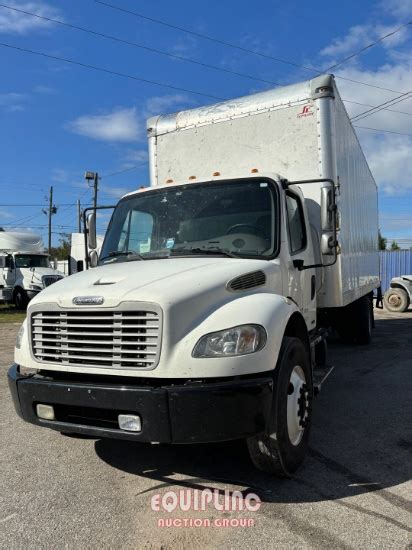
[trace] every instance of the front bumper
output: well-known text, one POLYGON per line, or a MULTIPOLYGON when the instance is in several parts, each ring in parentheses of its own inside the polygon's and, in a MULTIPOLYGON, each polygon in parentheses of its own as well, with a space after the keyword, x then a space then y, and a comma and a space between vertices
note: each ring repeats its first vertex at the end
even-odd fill
POLYGON ((265 431, 269 421, 272 399, 273 383, 270 377, 240 379, 228 381, 152 386, 131 383, 126 385, 118 383, 66 381, 40 376, 24 377, 19 374, 17 365, 13 365, 8 372, 8 380, 17 414, 27 422, 68 433, 77 433, 100 437, 126 439, 144 442, 181 443, 215 442, 243 438, 265 431), (116 417, 121 413, 138 414, 142 422, 142 432, 135 433, 119 430, 116 417), (39 419, 36 414, 37 403, 54 405, 57 420, 49 421, 39 419))

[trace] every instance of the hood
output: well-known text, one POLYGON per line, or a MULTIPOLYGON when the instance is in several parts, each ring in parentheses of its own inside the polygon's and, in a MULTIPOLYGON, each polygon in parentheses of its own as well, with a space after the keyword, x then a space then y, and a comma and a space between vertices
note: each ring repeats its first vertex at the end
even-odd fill
POLYGON ((47 288, 32 300, 31 304, 56 303, 65 308, 83 307, 73 305, 73 298, 81 296, 103 296, 104 302, 99 308, 113 308, 126 301, 152 302, 159 304, 162 308, 167 309, 178 303, 189 303, 192 308, 199 299, 207 309, 212 295, 214 305, 221 297, 230 295, 232 300, 234 293, 227 290, 226 285, 232 278, 258 270, 264 271, 268 282, 264 286, 253 289, 254 292, 268 289, 269 282, 274 290, 280 291, 272 286, 280 284, 280 277, 273 277, 280 269, 278 263, 259 260, 224 258, 175 258, 115 263, 95 268, 67 277, 47 288))

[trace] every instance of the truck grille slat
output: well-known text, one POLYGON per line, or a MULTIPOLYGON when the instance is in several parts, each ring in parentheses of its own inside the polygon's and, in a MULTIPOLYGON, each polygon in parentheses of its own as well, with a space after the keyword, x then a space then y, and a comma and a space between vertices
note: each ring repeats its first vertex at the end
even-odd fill
POLYGON ((36 360, 40 362, 82 367, 87 366, 114 368, 150 369, 155 367, 159 361, 160 348, 161 314, 155 311, 114 310, 110 311, 83 310, 69 311, 32 311, 30 324, 32 352, 36 360))
MULTIPOLYGON (((75 339, 71 338, 70 341, 71 344, 96 344, 97 341, 99 344, 112 346, 114 341, 113 339, 107 340, 97 340, 75 339)), ((116 343, 120 343, 126 346, 134 346, 157 347, 157 343, 133 341, 121 340, 116 338, 116 343)), ((58 343, 64 342, 65 340, 61 338, 45 338, 41 336, 34 335, 33 340, 36 346, 41 343, 48 343, 52 344, 57 342, 58 343)))

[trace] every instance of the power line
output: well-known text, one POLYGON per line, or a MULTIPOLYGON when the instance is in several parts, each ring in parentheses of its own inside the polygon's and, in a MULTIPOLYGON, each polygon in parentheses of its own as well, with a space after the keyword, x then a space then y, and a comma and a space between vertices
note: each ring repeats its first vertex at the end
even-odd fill
POLYGON ((107 34, 88 28, 83 27, 55 19, 43 16, 24 10, 3 4, 0 4, 1 7, 20 13, 34 17, 38 19, 50 22, 96 36, 131 46, 179 60, 198 65, 207 68, 264 83, 279 86, 279 83, 254 76, 248 74, 235 71, 226 68, 213 65, 191 58, 161 50, 141 44, 123 39, 117 36, 107 34))
MULTIPOLYGON (((374 105, 362 103, 351 100, 341 98, 343 102, 361 106, 372 107, 376 107, 374 105)), ((393 109, 385 108, 384 110, 391 112, 392 112, 409 116, 412 116, 412 113, 401 111, 393 109)))
MULTIPOLYGON (((0 3, 0 7, 8 9, 58 24, 84 32, 103 37, 159 53, 164 55, 225 72, 274 85, 279 87, 279 83, 263 79, 243 73, 240 73, 219 67, 206 64, 202 62, 192 59, 147 47, 136 43, 131 42, 109 35, 50 18, 38 15, 33 13, 8 6, 0 3)), ((227 99, 200 92, 186 89, 146 79, 100 67, 32 50, 0 42, 0 46, 11 48, 23 52, 45 57, 64 62, 122 77, 136 80, 168 88, 214 99, 222 100, 227 99)), ((344 79, 357 83, 397 93, 396 91, 369 84, 351 79, 344 79)), ((98 3, 124 11, 130 12, 119 7, 114 6, 95 0, 98 3)), ((261 53, 240 47, 242 50, 259 55, 261 53)), ((238 47, 225 42, 219 41, 232 47, 238 47)), ((146 17, 136 12, 131 12, 135 15, 146 17)), ((212 38, 202 34, 201 36, 212 40, 212 38)), ((271 56, 268 56, 276 61, 278 59, 271 56)), ((161 21, 150 18, 149 19, 157 22, 161 21)), ((319 72, 313 69, 308 69, 319 73, 319 72)), ((337 75, 336 78, 344 78, 337 75)), ((188 32, 188 30, 182 29, 188 32)))
MULTIPOLYGON (((39 203, 41 204, 0 204, 0 207, 43 207, 46 205, 43 203, 39 203)), ((70 206, 68 207, 74 206, 77 204, 75 203, 61 203, 57 206, 70 206)))
POLYGON ((384 109, 385 105, 391 106, 410 98, 406 96, 411 96, 412 91, 402 93, 400 96, 386 101, 381 104, 371 108, 351 118, 351 122, 356 121, 365 118, 380 111, 380 110, 384 109))
MULTIPOLYGON (((320 71, 316 68, 310 67, 288 60, 276 57, 232 43, 198 32, 176 25, 167 22, 156 18, 147 16, 139 12, 132 10, 100 0, 94 0, 96 3, 112 9, 150 21, 191 35, 229 47, 245 53, 251 54, 277 62, 303 69, 321 76, 326 71, 320 71)), ((380 86, 337 75, 336 78, 374 88, 395 93, 401 93, 400 91, 394 90, 380 86)))
POLYGON ((70 59, 65 58, 21 47, 0 42, 0 46, 3 47, 16 50, 22 52, 47 58, 57 61, 62 61, 66 63, 101 72, 149 84, 155 85, 161 87, 205 97, 221 101, 227 99, 224 98, 188 89, 143 78, 128 74, 97 66, 84 63, 70 59))
POLYGON ((373 131, 381 133, 389 133, 399 135, 408 136, 412 136, 412 133, 406 133, 388 130, 384 130, 380 129, 367 127, 361 126, 353 125, 354 128, 357 128, 365 130, 373 131))
POLYGON ((412 24, 412 21, 408 21, 398 27, 394 30, 380 37, 375 41, 371 43, 341 60, 326 69, 325 72, 329 72, 341 65, 354 58, 371 48, 382 42, 386 39, 396 34, 406 27, 412 24))
POLYGON ((131 171, 135 170, 142 167, 144 165, 142 164, 138 164, 140 165, 135 165, 131 167, 115 172, 104 175, 99 177, 99 179, 103 179, 111 177, 117 175, 125 173, 131 171))

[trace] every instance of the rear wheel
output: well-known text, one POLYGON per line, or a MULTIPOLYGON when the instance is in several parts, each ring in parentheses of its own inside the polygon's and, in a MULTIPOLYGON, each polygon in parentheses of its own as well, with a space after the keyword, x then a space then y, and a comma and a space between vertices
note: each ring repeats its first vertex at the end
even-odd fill
POLYGON ((370 343, 372 335, 372 330, 374 323, 372 297, 369 294, 359 299, 342 309, 339 313, 339 319, 337 325, 337 329, 340 336, 345 343, 352 344, 366 345, 370 343))
POLYGON ((385 307, 388 311, 393 312, 405 312, 409 308, 410 302, 409 297, 407 293, 404 289, 398 288, 390 288, 385 294, 383 299, 385 307))
POLYGON ((29 301, 26 292, 22 289, 19 288, 15 290, 14 295, 14 301, 13 299, 16 308, 18 309, 22 309, 22 310, 26 309, 28 302, 29 301))
POLYGON ((311 404, 313 393, 312 375, 308 353, 302 341, 297 338, 285 337, 282 346, 275 372, 275 381, 270 422, 267 433, 252 437, 247 440, 250 457, 255 466, 260 470, 282 477, 287 477, 293 474, 304 460, 309 440, 312 413, 311 404))

